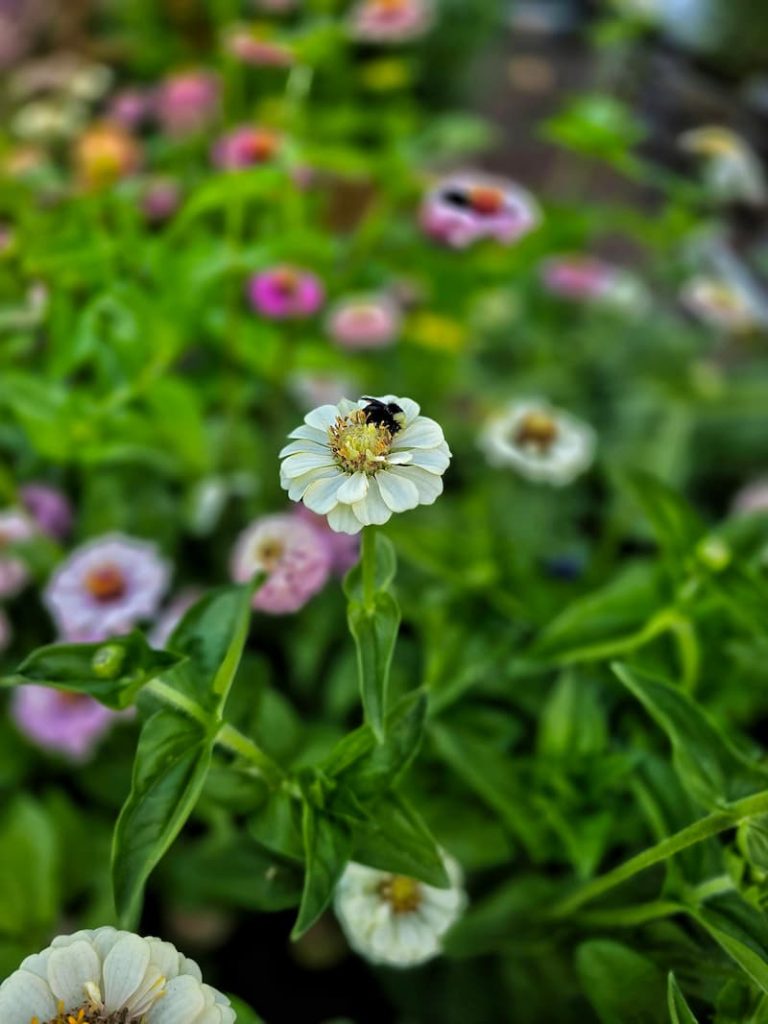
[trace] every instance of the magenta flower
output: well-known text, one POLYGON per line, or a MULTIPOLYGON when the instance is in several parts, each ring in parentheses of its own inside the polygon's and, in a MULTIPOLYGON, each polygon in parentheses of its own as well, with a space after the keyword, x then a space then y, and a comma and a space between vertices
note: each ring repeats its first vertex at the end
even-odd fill
POLYGON ((615 268, 601 260, 588 256, 561 256, 548 259, 542 266, 541 274, 544 285, 552 293, 565 298, 581 301, 600 299, 611 290, 616 278, 615 268))
POLYGON ((73 516, 72 507, 63 492, 54 487, 42 482, 32 482, 21 487, 19 492, 24 507, 42 532, 58 540, 65 538, 72 530, 73 516))
POLYGON ((278 266, 259 272, 248 279, 247 292, 251 304, 256 311, 271 319, 291 319, 311 316, 319 309, 324 300, 324 290, 321 280, 314 274, 305 270, 288 266, 278 266))
POLYGON ((384 294, 346 298, 337 303, 328 317, 327 330, 334 341, 343 348, 352 349, 372 349, 385 347, 395 342, 401 327, 401 312, 396 303, 389 297, 384 294))
POLYGON ((18 593, 29 579, 29 570, 23 558, 5 549, 32 538, 37 531, 34 522, 23 512, 17 509, 7 509, 0 512, 0 597, 10 597, 18 593))
POLYGON ((231 130, 219 139, 213 148, 212 157, 214 165, 223 170, 239 170, 267 162, 275 155, 278 147, 278 138, 273 132, 248 125, 244 125, 231 130))
POLYGON ((153 543, 119 534, 111 534, 90 541, 75 550, 55 571, 44 590, 43 600, 61 633, 69 636, 94 633, 103 636, 124 632, 140 620, 152 617, 168 587, 170 568, 153 543))
POLYGON ((179 183, 172 178, 156 178, 149 182, 141 198, 141 209, 147 221, 153 224, 162 223, 172 216, 177 209, 181 200, 181 188, 179 183))
POLYGON ((219 109, 220 89, 218 78, 212 73, 194 70, 171 75, 161 84, 156 95, 154 107, 156 117, 165 131, 174 136, 187 136, 202 131, 215 117, 219 109))
POLYGON ((422 227, 429 236, 454 248, 464 248, 483 238, 493 238, 504 244, 510 244, 520 239, 538 225, 540 218, 538 206, 528 192, 512 182, 479 174, 464 173, 451 176, 441 181, 425 198, 421 212, 422 227))
POLYGON ((331 570, 331 553, 316 529, 291 514, 279 514, 256 519, 238 538, 232 556, 231 571, 234 581, 245 582, 260 570, 268 574, 267 580, 254 595, 253 607, 271 614, 283 614, 297 611, 326 584, 331 570))
POLYGON ((329 526, 327 518, 313 512, 302 503, 298 503, 294 508, 293 514, 316 530, 322 542, 328 546, 331 562, 331 571, 338 576, 342 576, 358 562, 360 551, 359 536, 350 534, 336 532, 329 526))
POLYGON ((29 740, 46 750, 60 753, 76 761, 88 760, 98 742, 112 726, 116 719, 124 716, 105 707, 87 695, 29 684, 15 688, 11 704, 11 714, 18 728, 29 740))
POLYGON ((395 44, 408 41, 422 36, 432 27, 434 20, 434 11, 432 3, 427 0, 362 0, 352 10, 348 23, 349 34, 355 41, 376 44, 395 44))
POLYGON ((148 117, 151 111, 151 99, 147 92, 138 88, 126 88, 115 95, 110 102, 108 109, 108 119, 117 122, 127 129, 132 130, 139 128, 148 117))

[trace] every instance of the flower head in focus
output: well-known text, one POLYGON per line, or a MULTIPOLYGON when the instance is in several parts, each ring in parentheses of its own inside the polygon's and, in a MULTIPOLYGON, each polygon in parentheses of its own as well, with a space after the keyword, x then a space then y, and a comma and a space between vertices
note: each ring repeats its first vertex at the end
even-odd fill
POLYGON ((348 297, 337 302, 328 315, 327 330, 331 337, 340 347, 352 350, 376 349, 388 346, 396 340, 401 327, 402 315, 397 303, 385 294, 372 294, 370 295, 348 297))
POLYGON ((746 140, 726 127, 714 125, 701 127, 684 132, 679 139, 680 148, 702 159, 705 185, 714 198, 724 202, 742 202, 750 206, 763 207, 768 201, 768 187, 763 169, 757 155, 746 140))
POLYGON ((431 0, 360 0, 352 10, 348 20, 348 32, 351 38, 357 42, 372 44, 397 44, 419 38, 430 30, 434 22, 434 8, 431 0))
POLYGON ((13 692, 11 704, 11 714, 19 730, 34 743, 43 749, 61 753, 76 761, 84 761, 90 756, 99 741, 111 727, 114 721, 122 715, 107 708, 88 695, 29 684, 16 687, 13 692))
POLYGON ((289 266, 277 266, 258 273, 249 278, 247 286, 247 293, 251 304, 256 311, 267 317, 274 319, 289 319, 309 317, 318 311, 324 300, 324 289, 321 281, 316 275, 306 270, 289 266))
POLYGON ((354 863, 349 863, 335 889, 335 912, 350 945, 355 951, 373 963, 399 967, 411 967, 425 962, 440 954, 443 936, 459 917, 466 903, 461 870, 455 860, 444 855, 444 862, 451 883, 448 889, 438 889, 410 877, 389 873, 354 863))
POLYGON ((61 633, 69 637, 93 633, 99 638, 126 631, 139 621, 153 616, 168 587, 170 568, 153 543, 119 534, 111 534, 89 541, 78 548, 55 570, 44 591, 43 600, 61 633))
POLYGON ((434 239, 455 248, 464 248, 484 238, 492 238, 503 244, 512 244, 534 229, 540 221, 540 212, 532 196, 525 190, 511 181, 477 173, 458 173, 443 179, 427 194, 421 208, 421 223, 425 232, 434 239))
POLYGON ((33 519, 23 511, 15 508, 11 508, 0 511, 0 597, 10 597, 18 593, 29 580, 29 570, 26 563, 22 557, 8 549, 34 537, 37 532, 33 519))
POLYGON ((56 937, 48 948, 27 958, 0 986, 0 1019, 3 1024, 171 1024, 234 1024, 236 1015, 227 997, 204 983, 198 965, 177 951, 172 944, 153 937, 145 938, 109 926, 56 937))
POLYGON ((289 514, 278 514, 257 519, 240 535, 233 550, 231 569, 233 579, 238 582, 246 582, 258 572, 266 573, 267 579, 254 595, 253 604, 255 609, 274 614, 285 614, 297 611, 324 586, 329 577, 331 568, 331 552, 317 529, 289 514))
POLYGON ((276 154, 279 144, 278 136, 272 131, 248 125, 244 125, 233 129, 221 137, 214 146, 212 156, 213 162, 219 169, 233 171, 247 168, 268 162, 276 154))
POLYGON ((596 440, 593 428, 567 412, 552 407, 546 402, 536 399, 514 401, 507 409, 491 418, 486 424, 480 438, 480 444, 491 466, 510 467, 528 479, 556 486, 567 485, 589 468, 594 459, 596 440))
POLYGON ((337 532, 356 534, 366 525, 385 523, 396 513, 434 502, 443 490, 442 476, 448 467, 451 455, 440 426, 433 420, 421 415, 419 406, 411 399, 389 395, 379 398, 364 398, 355 402, 344 399, 336 405, 321 406, 308 413, 303 423, 288 436, 293 440, 281 451, 281 483, 293 501, 302 501, 312 512, 327 516, 330 527, 337 532))

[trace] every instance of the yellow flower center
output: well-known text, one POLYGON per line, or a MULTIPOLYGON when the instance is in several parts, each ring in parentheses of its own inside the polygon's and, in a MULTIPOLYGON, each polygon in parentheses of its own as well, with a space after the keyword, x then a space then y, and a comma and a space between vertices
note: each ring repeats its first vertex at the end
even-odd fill
POLYGON ((385 425, 368 422, 363 410, 356 410, 347 416, 339 417, 328 431, 330 447, 337 464, 347 473, 363 472, 367 474, 373 474, 380 470, 391 448, 392 442, 392 433, 385 425))
POLYGON ((267 538, 258 543, 255 553, 257 561, 264 570, 269 573, 273 572, 277 567, 284 553, 284 546, 282 542, 275 538, 267 538))
POLYGON ((391 875, 382 882, 379 887, 379 893, 383 899, 387 901, 396 914, 412 913, 418 908, 422 900, 422 892, 420 883, 415 879, 401 875, 391 875))
POLYGON ((530 411, 521 418, 514 435, 514 443, 519 446, 533 446, 539 449, 542 453, 546 453, 551 447, 558 437, 558 428, 556 422, 548 413, 541 411, 530 411))

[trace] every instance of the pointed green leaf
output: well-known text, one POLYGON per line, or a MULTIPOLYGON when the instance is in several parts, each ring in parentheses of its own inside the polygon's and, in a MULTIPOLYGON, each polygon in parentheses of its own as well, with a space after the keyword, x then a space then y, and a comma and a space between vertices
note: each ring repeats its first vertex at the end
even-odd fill
POLYGON ((303 812, 303 832, 305 856, 305 881, 299 913, 292 932, 292 938, 297 939, 312 926, 329 905, 333 897, 336 885, 349 859, 351 848, 351 838, 347 829, 336 821, 320 814, 309 804, 305 804, 303 812))
POLYGON ((688 1005, 672 972, 668 974, 668 1005, 671 1024, 699 1024, 688 1005))
POLYGON ((420 816, 398 795, 390 795, 377 802, 371 814, 370 823, 354 830, 353 860, 381 870, 416 878, 430 885, 438 887, 448 887, 450 883, 440 852, 434 839, 420 816))
POLYGON ((595 939, 582 943, 577 950, 576 959, 577 970, 582 987, 602 1024, 658 1024, 665 1001, 665 982, 662 974, 653 962, 630 948, 612 940, 595 939))
POLYGON ((768 923, 764 913, 747 903, 735 894, 728 894, 709 901, 703 906, 689 910, 690 915, 701 924, 724 950, 742 969, 745 973, 764 993, 768 993, 768 923))
POLYGON ((383 738, 387 703, 390 668, 400 622, 400 611, 396 601, 387 591, 376 591, 373 608, 368 609, 362 601, 352 600, 348 606, 348 625, 355 641, 362 701, 366 719, 378 737, 383 738))

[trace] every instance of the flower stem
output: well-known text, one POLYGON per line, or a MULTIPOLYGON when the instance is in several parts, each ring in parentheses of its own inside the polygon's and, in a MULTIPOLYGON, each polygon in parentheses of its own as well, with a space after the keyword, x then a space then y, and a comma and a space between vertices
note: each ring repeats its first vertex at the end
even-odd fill
POLYGON ((361 555, 361 567, 364 605, 367 611, 372 611, 375 605, 376 577, 376 560, 375 553, 376 541, 374 529, 369 526, 362 531, 361 555))

